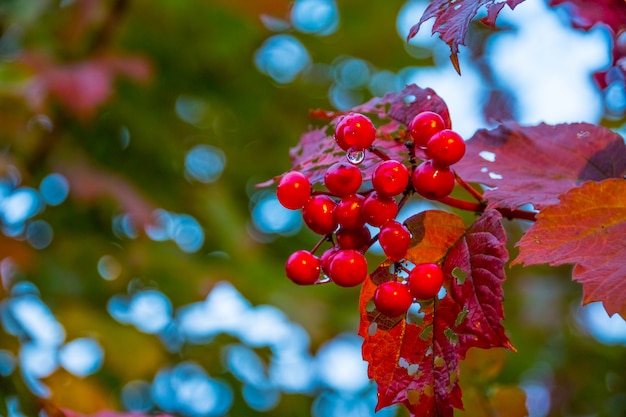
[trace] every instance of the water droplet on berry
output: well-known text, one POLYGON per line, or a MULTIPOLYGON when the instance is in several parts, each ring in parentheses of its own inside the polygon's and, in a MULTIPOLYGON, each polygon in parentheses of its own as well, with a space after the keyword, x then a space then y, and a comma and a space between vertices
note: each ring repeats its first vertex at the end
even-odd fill
POLYGON ((588 131, 581 131, 577 133, 577 137, 580 139, 589 137, 590 136, 590 132, 588 131))
POLYGON ((484 167, 480 169, 481 173, 486 173, 488 172, 488 168, 486 167, 484 167))
POLYGON ((494 172, 490 172, 489 175, 490 178, 493 179, 502 179, 503 177, 503 176, 494 172))
POLYGON ((365 151, 364 149, 356 148, 351 148, 347 151, 346 156, 348 162, 354 165, 358 165, 358 164, 362 163, 365 157, 365 151))

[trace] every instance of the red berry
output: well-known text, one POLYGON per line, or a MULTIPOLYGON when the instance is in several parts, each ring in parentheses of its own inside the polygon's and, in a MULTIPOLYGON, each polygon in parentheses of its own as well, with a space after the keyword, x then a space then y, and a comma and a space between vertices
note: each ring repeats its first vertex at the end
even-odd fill
POLYGON ((337 223, 334 216, 334 212, 336 205, 335 201, 330 197, 326 195, 318 195, 310 198, 303 208, 302 215, 304 221, 309 228, 314 232, 323 235, 331 233, 337 228, 337 223))
POLYGON ((369 224, 376 227, 380 227, 386 222, 394 219, 398 213, 398 206, 396 201, 393 197, 385 196, 381 196, 376 192, 374 191, 365 198, 361 211, 363 220, 369 224))
POLYGON ((413 301, 413 297, 410 292, 406 284, 394 281, 388 281, 381 284, 376 288, 373 299, 376 309, 387 316, 391 317, 395 317, 406 313, 410 307, 413 301))
POLYGON ((279 201, 285 208, 294 210, 302 208, 309 199, 311 195, 311 185, 308 178, 303 174, 297 171, 291 171, 284 175, 279 182, 276 193, 279 201))
POLYGON ((338 246, 342 249, 347 249, 366 250, 369 246, 371 238, 371 231, 364 225, 355 229, 341 228, 335 233, 338 246))
POLYGON ((362 182, 362 175, 361 170, 356 166, 348 163, 338 162, 328 167, 324 176, 324 183, 329 192, 337 197, 341 197, 353 194, 357 192, 362 182))
POLYGON ((409 133, 413 139, 415 145, 421 147, 426 147, 429 140, 434 134, 446 128, 446 125, 442 117, 437 113, 429 111, 425 111, 416 115, 408 125, 408 129, 409 133))
POLYGON ((338 246, 334 246, 324 251, 320 257, 321 268, 324 274, 329 275, 330 273, 330 264, 334 256, 339 250, 338 246))
POLYGON ((352 249, 347 249, 345 250, 340 250, 334 255, 330 264, 330 272, 329 276, 334 283, 342 287, 352 287, 361 284, 367 276, 367 262, 365 256, 359 251, 352 249))
POLYGON ((319 258, 318 258, 310 252, 305 250, 300 250, 293 253, 286 262, 285 267, 287 277, 297 284, 302 285, 312 285, 319 279, 321 262, 319 258))
POLYGON ((372 122, 367 116, 357 113, 350 113, 342 118, 336 126, 334 137, 339 147, 347 152, 350 148, 358 149, 365 149, 369 148, 375 139, 376 129, 372 122))
POLYGON ((349 196, 343 197, 341 201, 337 205, 334 211, 335 218, 338 224, 344 228, 353 229, 361 227, 365 222, 361 215, 361 211, 365 198, 357 193, 349 196))
POLYGON ((466 149, 465 141, 463 139, 459 134, 454 131, 447 129, 445 129, 432 136, 427 145, 427 154, 437 166, 449 166, 461 160, 465 153, 466 149))
POLYGON ((431 263, 417 264, 409 273, 408 284, 410 291, 415 298, 419 300, 429 299, 435 297, 439 292, 443 283, 443 273, 441 269, 438 265, 431 263))
POLYGON ((372 175, 372 184, 375 191, 382 196, 393 196, 398 195, 405 191, 410 179, 410 175, 406 166, 400 162, 395 160, 387 160, 379 163, 372 175))
POLYGON ((445 167, 441 168, 435 167, 431 160, 424 162, 417 167, 414 172, 412 177, 412 181, 415 191, 425 198, 435 200, 445 197, 451 193, 455 185, 455 178, 454 174, 449 168, 445 167))
POLYGON ((410 246, 411 236, 409 230, 404 225, 394 220, 392 220, 387 222, 381 227, 378 239, 381 246, 386 256, 392 261, 397 262, 403 259, 406 255, 410 246))

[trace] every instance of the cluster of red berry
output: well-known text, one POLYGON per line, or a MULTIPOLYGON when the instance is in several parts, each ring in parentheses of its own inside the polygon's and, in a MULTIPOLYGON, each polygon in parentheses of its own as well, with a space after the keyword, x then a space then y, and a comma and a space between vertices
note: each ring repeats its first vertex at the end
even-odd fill
MULTIPOLYGON (((329 280, 340 286, 349 287, 361 284, 368 275, 368 267, 364 253, 377 239, 388 259, 398 264, 404 259, 410 247, 411 234, 405 225, 395 220, 399 210, 397 197, 415 192, 428 199, 441 199, 451 192, 455 184, 455 177, 449 166, 461 160, 466 149, 462 137, 447 127, 441 116, 433 112, 422 112, 415 117, 407 127, 412 142, 408 148, 421 147, 429 158, 418 166, 414 163, 409 167, 397 160, 384 158, 376 165, 371 176, 371 188, 362 191, 363 175, 359 164, 364 159, 353 155, 362 155, 371 148, 376 136, 376 129, 370 118, 358 113, 351 113, 342 117, 336 125, 334 136, 337 145, 346 152, 347 159, 327 167, 323 182, 326 190, 314 191, 308 177, 297 171, 290 171, 282 177, 277 188, 277 198, 285 208, 302 211, 303 220, 310 230, 327 238, 333 244, 318 257, 311 251, 297 250, 286 261, 286 276, 299 285, 309 285, 329 280), (379 227, 379 234, 372 239, 370 227, 379 227)), ((415 299, 422 300, 432 298, 442 289, 443 273, 436 264, 420 264, 411 270, 406 281, 391 281, 379 285, 374 296, 374 303, 380 312, 389 316, 395 316, 405 313, 415 299)))

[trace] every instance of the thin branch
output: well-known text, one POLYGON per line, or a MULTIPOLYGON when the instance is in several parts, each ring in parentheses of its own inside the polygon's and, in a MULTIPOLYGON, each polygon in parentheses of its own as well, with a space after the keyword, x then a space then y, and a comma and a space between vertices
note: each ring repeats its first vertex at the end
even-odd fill
POLYGON ((460 177, 456 171, 454 171, 455 178, 458 184, 462 187, 470 194, 480 203, 484 202, 482 193, 481 193, 460 177))

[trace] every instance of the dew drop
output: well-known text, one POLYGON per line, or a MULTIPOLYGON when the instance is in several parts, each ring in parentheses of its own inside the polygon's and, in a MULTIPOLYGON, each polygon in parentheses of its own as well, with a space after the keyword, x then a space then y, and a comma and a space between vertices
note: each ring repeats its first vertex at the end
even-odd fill
POLYGON ((502 179, 503 177, 503 176, 494 172, 489 172, 489 177, 492 179, 502 179))
POLYGON ((348 162, 354 165, 358 165, 363 162, 363 161, 365 157, 365 150, 360 148, 351 148, 347 151, 346 156, 348 162))

